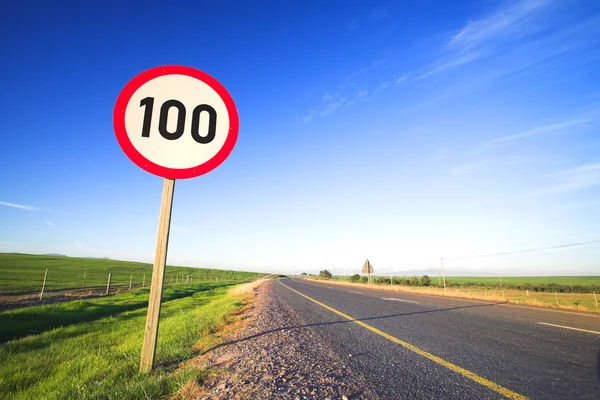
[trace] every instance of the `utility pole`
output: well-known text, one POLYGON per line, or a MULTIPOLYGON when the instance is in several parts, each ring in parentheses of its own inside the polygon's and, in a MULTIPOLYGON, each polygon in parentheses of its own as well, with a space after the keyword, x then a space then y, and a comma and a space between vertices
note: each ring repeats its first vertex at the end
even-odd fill
POLYGON ((444 264, 444 260, 442 256, 441 261, 442 274, 444 289, 444 294, 446 294, 446 286, 445 275, 444 264))

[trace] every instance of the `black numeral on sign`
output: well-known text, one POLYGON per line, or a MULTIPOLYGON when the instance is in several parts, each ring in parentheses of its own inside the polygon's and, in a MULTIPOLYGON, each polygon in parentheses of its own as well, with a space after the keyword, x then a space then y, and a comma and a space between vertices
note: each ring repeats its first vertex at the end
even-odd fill
MULTIPOLYGON (((186 107, 182 103, 176 100, 169 100, 161 105, 158 129, 162 137, 168 140, 175 140, 180 138, 183 134, 185 130, 186 107), (177 124, 174 132, 168 132, 167 125, 169 112, 177 112, 177 124), (177 110, 170 110, 175 107, 177 110)), ((217 114, 214 108, 206 104, 200 104, 193 110, 191 131, 192 137, 197 143, 203 144, 207 144, 214 140, 216 133, 217 114), (201 116, 204 111, 208 116, 208 128, 205 136, 200 135, 200 126, 201 116)), ((140 107, 145 107, 142 129, 142 137, 150 137, 150 131, 155 99, 152 97, 146 97, 140 101, 140 107)))

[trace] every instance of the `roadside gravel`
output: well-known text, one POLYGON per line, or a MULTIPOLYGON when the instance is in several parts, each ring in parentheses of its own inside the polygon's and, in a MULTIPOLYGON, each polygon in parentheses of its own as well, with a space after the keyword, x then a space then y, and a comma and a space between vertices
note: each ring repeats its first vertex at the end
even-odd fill
POLYGON ((197 360, 200 367, 212 369, 211 378, 204 382, 201 390, 190 392, 184 398, 209 399, 377 399, 376 395, 368 389, 363 376, 352 371, 344 360, 340 359, 297 315, 290 307, 279 300, 273 290, 274 281, 267 281, 257 289, 257 294, 254 305, 243 317, 248 323, 245 328, 232 334, 222 346, 210 351, 197 360))

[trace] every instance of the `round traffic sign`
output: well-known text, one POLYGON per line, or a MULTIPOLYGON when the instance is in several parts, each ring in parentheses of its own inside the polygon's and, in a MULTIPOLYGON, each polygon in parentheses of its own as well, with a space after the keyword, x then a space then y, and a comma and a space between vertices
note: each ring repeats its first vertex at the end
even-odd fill
POLYGON ((228 157, 236 143, 239 127, 238 114, 232 98, 223 86, 209 75, 193 68, 182 66, 162 66, 150 69, 134 77, 123 89, 117 99, 114 110, 113 119, 114 128, 118 142, 125 153, 135 164, 148 172, 165 178, 176 179, 192 178, 209 172, 218 166, 228 157))

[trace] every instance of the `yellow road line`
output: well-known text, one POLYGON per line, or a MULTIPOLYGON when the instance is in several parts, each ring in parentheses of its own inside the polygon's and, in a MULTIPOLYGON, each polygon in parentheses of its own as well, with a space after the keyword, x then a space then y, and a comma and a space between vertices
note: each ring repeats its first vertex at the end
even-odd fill
POLYGON ((538 322, 538 324, 545 325, 549 326, 562 328, 572 330, 584 332, 597 334, 600 335, 600 332, 571 327, 559 325, 551 324, 550 323, 538 322))
POLYGON ((451 370, 504 396, 510 399, 515 399, 522 400, 527 399, 527 397, 512 391, 500 385, 461 367, 444 360, 415 346, 403 341, 380 330, 374 327, 356 319, 314 299, 280 282, 278 283, 290 290, 328 310, 377 334, 409 350, 451 370))

